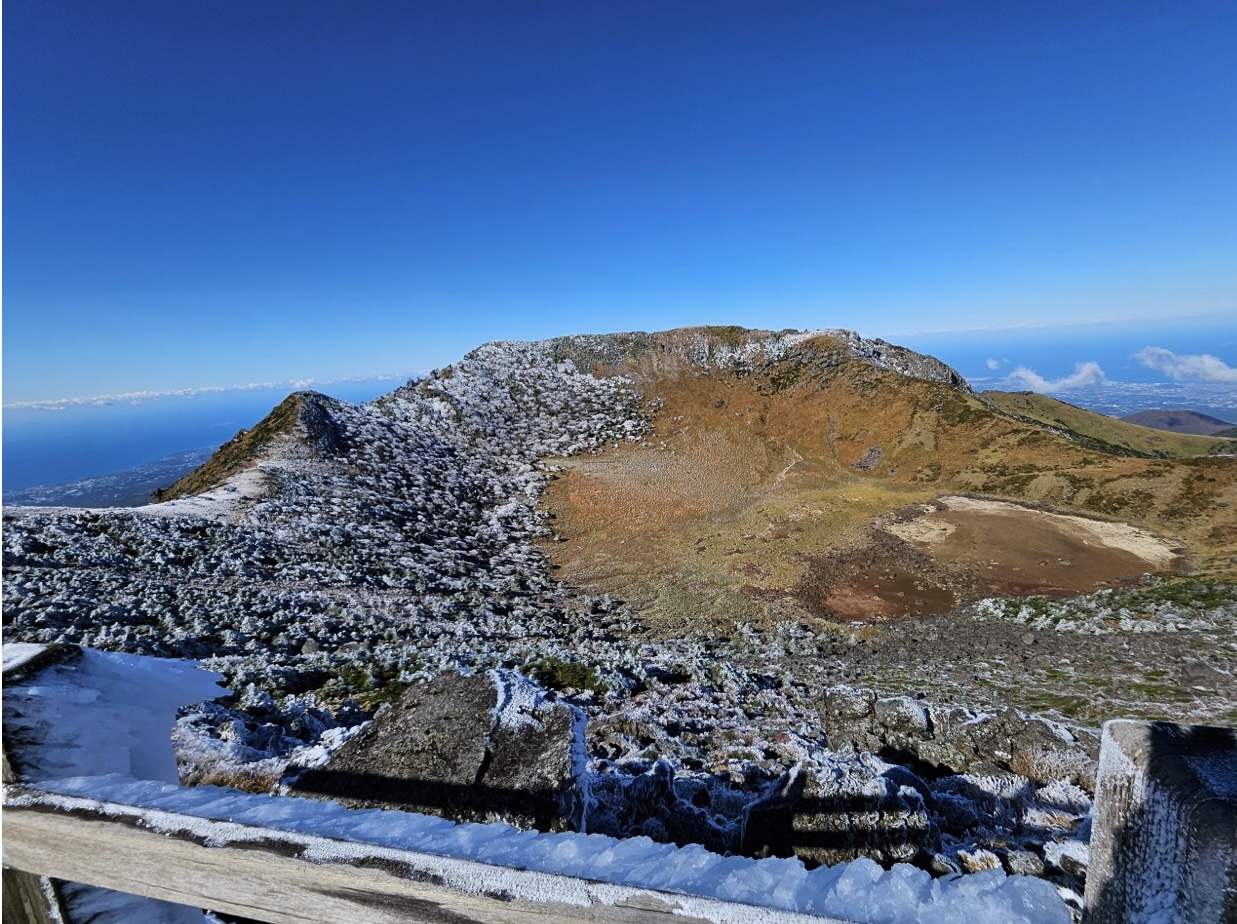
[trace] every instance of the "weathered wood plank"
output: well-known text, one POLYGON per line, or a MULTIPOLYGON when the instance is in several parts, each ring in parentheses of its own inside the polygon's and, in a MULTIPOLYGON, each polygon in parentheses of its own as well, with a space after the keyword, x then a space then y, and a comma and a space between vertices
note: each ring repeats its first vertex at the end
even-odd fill
POLYGON ((3 862, 15 868, 279 924, 344 920, 357 924, 483 924, 573 924, 604 921, 619 924, 665 924, 706 920, 727 924, 838 924, 834 919, 623 886, 356 843, 69 798, 22 790, 11 793, 4 810, 3 862))

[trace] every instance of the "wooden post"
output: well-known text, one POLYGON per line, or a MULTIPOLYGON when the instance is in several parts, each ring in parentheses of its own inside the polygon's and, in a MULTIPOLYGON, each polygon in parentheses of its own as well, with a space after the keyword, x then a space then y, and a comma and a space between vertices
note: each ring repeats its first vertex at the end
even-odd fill
MULTIPOLYGON (((6 863, 2 870, 3 919, 10 924, 63 924, 67 919, 55 885, 49 878, 10 868, 6 863)), ((4 668, 3 675, 6 684, 55 662, 73 650, 67 646, 40 646, 29 651, 28 656, 14 660, 4 668)), ((2 779, 6 787, 19 782, 19 776, 9 756, 9 741, 4 737, 0 742, 0 761, 2 765, 2 779)))
POLYGON ((1237 920, 1237 729, 1115 719, 1104 724, 1087 881, 1084 921, 1088 924, 1120 924, 1127 921, 1173 920, 1202 924, 1228 924, 1237 920))

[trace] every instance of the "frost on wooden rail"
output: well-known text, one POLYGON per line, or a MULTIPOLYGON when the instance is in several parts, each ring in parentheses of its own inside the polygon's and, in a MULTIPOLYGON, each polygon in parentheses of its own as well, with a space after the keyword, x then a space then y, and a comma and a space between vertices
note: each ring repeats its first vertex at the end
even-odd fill
POLYGON ((1186 921, 1203 924, 1237 921, 1237 729, 1115 719, 1104 724, 1086 898, 1089 924, 1186 921))

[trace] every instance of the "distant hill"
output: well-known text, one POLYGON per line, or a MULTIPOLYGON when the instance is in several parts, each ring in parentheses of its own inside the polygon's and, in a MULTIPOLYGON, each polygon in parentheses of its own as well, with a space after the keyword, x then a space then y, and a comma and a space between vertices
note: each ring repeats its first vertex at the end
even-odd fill
POLYGON ((1211 416, 1186 409, 1173 410, 1146 410, 1120 418, 1127 422, 1154 429, 1178 433, 1211 436, 1218 435, 1222 431, 1234 428, 1234 424, 1211 416))
POLYGON ((1047 426, 1077 443, 1112 453, 1164 458, 1182 458, 1234 452, 1235 447, 1225 441, 1213 438, 1224 434, 1216 433, 1206 436, 1183 432, 1167 435, 1171 428, 1154 428, 1149 424, 1136 422, 1133 418, 1164 413, 1159 411, 1144 412, 1119 419, 1083 409, 1051 397, 1031 392, 1011 392, 989 391, 981 396, 1002 411, 1047 426))

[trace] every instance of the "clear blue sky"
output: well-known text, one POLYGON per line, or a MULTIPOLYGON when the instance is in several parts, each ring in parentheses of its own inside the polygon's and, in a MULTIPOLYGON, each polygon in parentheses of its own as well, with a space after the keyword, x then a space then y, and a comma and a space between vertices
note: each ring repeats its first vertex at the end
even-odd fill
POLYGON ((483 340, 713 323, 779 328, 846 327, 889 339, 924 331, 1237 313, 1237 3, 1230 2, 647 2, 264 2, 136 0, 4 0, 4 401, 415 371, 447 364, 483 340))

